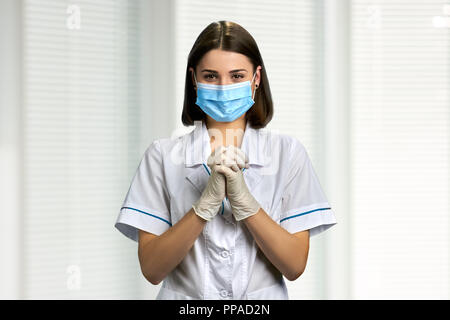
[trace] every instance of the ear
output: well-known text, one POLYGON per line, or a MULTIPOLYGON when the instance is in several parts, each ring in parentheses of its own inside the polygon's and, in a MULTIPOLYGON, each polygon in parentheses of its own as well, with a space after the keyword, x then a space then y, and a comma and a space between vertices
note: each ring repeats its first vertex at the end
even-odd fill
POLYGON ((196 86, 194 76, 194 72, 195 72, 194 68, 190 67, 189 66, 189 70, 191 77, 191 81, 194 88, 195 90, 196 86))
POLYGON ((257 73, 255 77, 255 85, 257 89, 260 85, 261 79, 261 72, 262 68, 259 64, 257 67, 257 71, 256 71, 257 73))

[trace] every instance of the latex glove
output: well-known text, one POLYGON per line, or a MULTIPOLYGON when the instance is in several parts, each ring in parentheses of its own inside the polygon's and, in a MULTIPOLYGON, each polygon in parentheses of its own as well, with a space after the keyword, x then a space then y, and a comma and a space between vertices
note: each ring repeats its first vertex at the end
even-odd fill
POLYGON ((230 145, 228 146, 227 146, 222 157, 222 164, 230 168, 234 171, 238 171, 241 169, 245 168, 249 168, 248 159, 247 155, 239 148, 234 146, 235 145, 230 145))
MULTIPOLYGON (((227 195, 231 205, 233 214, 236 220, 239 221, 247 218, 257 213, 261 207, 254 197, 250 193, 244 179, 242 170, 240 170, 239 165, 223 166, 217 166, 217 172, 221 173, 225 176, 226 180, 227 195)), ((242 150, 234 146, 230 146, 225 154, 227 157, 224 162, 230 164, 234 162, 238 163, 238 162, 242 163, 242 153, 247 160, 247 157, 242 150)), ((246 162, 246 166, 248 169, 248 165, 246 162)))
POLYGON ((219 146, 208 156, 207 164, 211 172, 207 185, 200 197, 192 206, 196 214, 205 220, 211 221, 217 213, 225 196, 225 192, 226 184, 224 175, 218 172, 217 169, 221 167, 226 157, 224 153, 227 149, 223 146, 219 146))

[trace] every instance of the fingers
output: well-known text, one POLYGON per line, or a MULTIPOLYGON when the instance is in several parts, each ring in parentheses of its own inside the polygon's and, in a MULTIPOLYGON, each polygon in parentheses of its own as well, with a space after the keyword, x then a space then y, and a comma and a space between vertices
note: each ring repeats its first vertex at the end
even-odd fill
POLYGON ((228 167, 224 165, 216 165, 214 169, 216 172, 221 173, 226 177, 230 177, 234 174, 233 170, 228 167))
POLYGON ((225 146, 221 145, 216 148, 215 149, 208 158, 207 164, 211 169, 215 166, 219 165, 223 165, 230 168, 236 172, 244 168, 249 168, 248 160, 249 161, 247 154, 239 148, 233 145, 225 146))
POLYGON ((232 170, 236 172, 240 169, 239 166, 239 162, 241 162, 233 151, 232 149, 228 148, 226 152, 224 153, 225 159, 224 165, 231 168, 232 170))
POLYGON ((234 154, 234 158, 239 168, 244 168, 248 162, 248 158, 244 152, 239 148, 233 146, 229 146, 231 147, 227 149, 227 154, 232 153, 234 154))
POLYGON ((215 149, 210 155, 207 160, 207 165, 211 168, 216 165, 222 164, 225 158, 224 152, 226 151, 226 147, 222 145, 215 148, 215 149))
POLYGON ((227 147, 227 152, 232 152, 234 153, 243 160, 244 163, 249 161, 247 156, 244 151, 240 148, 233 146, 235 145, 231 145, 227 147))
POLYGON ((230 163, 228 166, 229 166, 236 172, 243 168, 248 168, 248 158, 244 152, 239 148, 238 148, 233 145, 229 145, 225 153, 230 163))

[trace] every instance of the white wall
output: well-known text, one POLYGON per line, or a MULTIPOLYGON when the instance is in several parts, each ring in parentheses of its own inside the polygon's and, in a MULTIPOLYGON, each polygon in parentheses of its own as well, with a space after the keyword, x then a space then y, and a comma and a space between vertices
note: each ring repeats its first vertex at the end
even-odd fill
MULTIPOLYGON (((140 86, 141 112, 141 150, 145 150, 153 139, 164 137, 169 137, 174 129, 176 120, 174 117, 175 111, 173 87, 173 76, 174 72, 173 53, 173 27, 174 23, 173 14, 173 0, 140 0, 141 12, 141 30, 143 30, 140 37, 141 41, 141 81, 140 86)), ((162 283, 156 286, 150 283, 142 275, 140 285, 140 290, 142 299, 154 299, 156 296, 162 283)))
POLYGON ((349 21, 349 0, 336 1, 332 0, 325 0, 323 5, 324 13, 323 66, 324 102, 323 119, 324 123, 323 130, 323 144, 325 159, 325 165, 323 169, 323 185, 330 202, 339 214, 338 225, 330 230, 326 236, 325 257, 326 264, 325 293, 324 298, 331 299, 348 299, 352 296, 350 290, 351 272, 349 258, 351 253, 350 224, 351 213, 349 204, 350 164, 350 151, 349 119, 348 115, 350 110, 349 88, 349 70, 350 66, 349 51, 349 34, 350 30, 349 21))
POLYGON ((22 171, 23 167, 22 158, 21 112, 22 108, 21 89, 21 37, 21 0, 1 0, 0 5, 0 205, 0 299, 16 299, 21 297, 21 266, 20 259, 22 251, 21 223, 22 203, 20 196, 22 189, 22 171))

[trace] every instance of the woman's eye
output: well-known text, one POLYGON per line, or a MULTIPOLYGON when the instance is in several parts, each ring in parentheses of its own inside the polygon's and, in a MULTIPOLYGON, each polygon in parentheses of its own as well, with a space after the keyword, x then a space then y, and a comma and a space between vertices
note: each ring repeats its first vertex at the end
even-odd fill
MULTIPOLYGON (((209 75, 205 75, 204 78, 207 79, 211 79, 216 78, 218 77, 214 74, 207 74, 209 75)), ((239 74, 235 74, 231 76, 235 79, 239 79, 244 78, 244 76, 239 74)))

